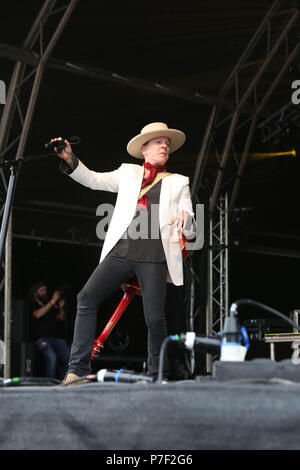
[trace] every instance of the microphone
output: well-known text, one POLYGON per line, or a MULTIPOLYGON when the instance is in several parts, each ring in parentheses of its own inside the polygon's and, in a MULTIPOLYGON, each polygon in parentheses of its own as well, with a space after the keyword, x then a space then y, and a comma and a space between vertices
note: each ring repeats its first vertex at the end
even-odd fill
POLYGON ((216 338, 203 337, 199 337, 193 332, 188 332, 183 334, 173 336, 169 336, 172 341, 177 341, 185 346, 187 349, 192 350, 192 348, 205 350, 207 352, 220 355, 221 340, 216 338))
MULTIPOLYGON (((44 145, 45 149, 52 151, 54 151, 54 147, 57 147, 59 152, 61 150, 66 146, 66 143, 64 141, 65 139, 64 139, 60 141, 58 141, 45 143, 44 145)), ((81 142, 81 138, 78 136, 74 136, 66 140, 68 140, 69 141, 71 145, 76 145, 80 143, 81 142)))
POLYGON ((140 381, 153 382, 154 380, 153 378, 148 376, 136 373, 133 371, 127 371, 123 369, 115 370, 102 369, 97 372, 96 376, 98 382, 105 382, 128 383, 135 383, 140 381))

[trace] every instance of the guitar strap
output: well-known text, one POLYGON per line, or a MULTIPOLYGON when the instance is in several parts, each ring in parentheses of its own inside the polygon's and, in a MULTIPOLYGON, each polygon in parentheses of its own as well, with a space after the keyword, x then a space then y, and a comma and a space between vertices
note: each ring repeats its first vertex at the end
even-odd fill
POLYGON ((167 176, 171 174, 172 173, 164 172, 160 172, 159 174, 158 172, 155 178, 152 183, 141 189, 138 199, 139 199, 145 194, 156 184, 162 179, 167 176))

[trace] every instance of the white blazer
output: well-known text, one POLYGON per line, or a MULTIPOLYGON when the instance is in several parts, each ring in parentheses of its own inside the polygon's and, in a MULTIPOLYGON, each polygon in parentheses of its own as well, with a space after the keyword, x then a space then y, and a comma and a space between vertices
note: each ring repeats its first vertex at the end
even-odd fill
MULTIPOLYGON (((81 184, 94 190, 103 190, 118 193, 113 215, 106 235, 100 259, 100 264, 122 236, 130 224, 134 217, 144 172, 144 167, 140 165, 123 163, 116 171, 102 173, 89 170, 80 160, 77 168, 69 175, 72 179, 81 184)), ((180 249, 179 238, 176 228, 168 224, 172 216, 176 215, 179 211, 184 210, 192 217, 194 216, 190 194, 188 177, 177 174, 172 174, 163 178, 161 187, 159 213, 159 219, 160 231, 168 268, 168 281, 177 285, 183 285, 183 268, 181 248, 180 249)), ((189 239, 194 237, 195 231, 195 225, 193 222, 189 231, 184 231, 184 235, 189 239)))

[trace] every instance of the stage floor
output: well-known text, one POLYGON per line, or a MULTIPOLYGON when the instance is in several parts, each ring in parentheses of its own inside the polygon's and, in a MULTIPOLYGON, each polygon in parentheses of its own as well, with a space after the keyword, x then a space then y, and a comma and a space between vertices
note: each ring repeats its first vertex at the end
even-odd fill
POLYGON ((0 450, 171 450, 248 450, 262 449, 269 450, 300 449, 300 384, 292 381, 244 380, 219 381, 213 378, 198 378, 198 380, 188 380, 163 384, 153 383, 143 384, 99 383, 95 382, 73 386, 20 386, 0 388, 0 450))

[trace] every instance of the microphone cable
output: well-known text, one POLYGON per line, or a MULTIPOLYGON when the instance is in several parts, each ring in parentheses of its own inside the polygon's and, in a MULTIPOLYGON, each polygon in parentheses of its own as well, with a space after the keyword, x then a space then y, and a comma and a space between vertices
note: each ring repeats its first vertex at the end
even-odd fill
POLYGON ((278 311, 260 302, 249 299, 239 299, 234 302, 231 306, 230 311, 230 316, 234 316, 237 315, 237 307, 241 305, 248 305, 261 308, 262 309, 279 317, 291 325, 300 332, 300 326, 295 322, 285 315, 278 311))

